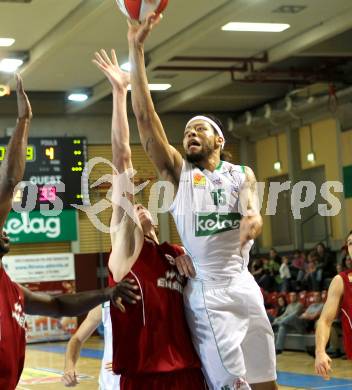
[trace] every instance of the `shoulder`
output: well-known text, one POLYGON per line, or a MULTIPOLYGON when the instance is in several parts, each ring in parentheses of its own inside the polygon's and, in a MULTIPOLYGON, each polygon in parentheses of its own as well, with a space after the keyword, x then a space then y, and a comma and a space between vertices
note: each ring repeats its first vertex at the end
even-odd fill
POLYGON ((344 290, 344 284, 346 277, 347 276, 345 272, 341 272, 333 278, 330 284, 328 291, 328 293, 333 294, 342 295, 344 290))
POLYGON ((253 168, 251 168, 247 166, 243 166, 244 170, 245 177, 247 181, 251 182, 256 181, 256 177, 252 169, 253 168))

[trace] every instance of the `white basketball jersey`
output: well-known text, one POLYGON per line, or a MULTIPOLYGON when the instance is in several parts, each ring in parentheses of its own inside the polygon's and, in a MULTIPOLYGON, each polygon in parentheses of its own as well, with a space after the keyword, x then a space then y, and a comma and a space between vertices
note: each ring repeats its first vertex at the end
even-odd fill
POLYGON ((99 390, 116 390, 120 389, 120 375, 114 375, 110 372, 105 369, 105 364, 112 362, 112 327, 110 313, 110 301, 103 303, 102 308, 102 320, 104 327, 104 352, 101 369, 99 377, 99 390))
POLYGON ((177 194, 170 208, 183 244, 194 263, 197 273, 197 278, 204 280, 213 280, 225 278, 240 272, 247 267, 249 259, 249 251, 254 241, 249 242, 244 248, 240 249, 240 224, 241 216, 239 206, 239 192, 245 180, 244 167, 221 161, 218 167, 212 172, 205 169, 201 169, 184 160, 177 194))

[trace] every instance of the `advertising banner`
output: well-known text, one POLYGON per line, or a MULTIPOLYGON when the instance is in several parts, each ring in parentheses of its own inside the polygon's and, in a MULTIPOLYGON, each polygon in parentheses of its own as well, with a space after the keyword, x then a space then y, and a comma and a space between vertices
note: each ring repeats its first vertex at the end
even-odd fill
MULTIPOLYGON (((70 253, 60 253, 58 254, 48 254, 8 256, 3 257, 3 264, 8 274, 12 280, 23 285, 33 291, 39 293, 43 292, 55 295, 60 294, 71 294, 75 292, 74 254, 70 253)), ((68 340, 77 328, 77 319, 68 317, 60 318, 51 318, 43 316, 32 316, 28 315, 26 318, 28 328, 27 335, 27 343, 62 340, 68 340)))
POLYGON ((62 210, 62 212, 58 215, 48 213, 48 215, 44 215, 39 211, 23 212, 19 213, 11 211, 5 224, 4 228, 10 239, 11 243, 29 243, 52 242, 58 242, 73 241, 77 240, 77 233, 76 210, 62 210))

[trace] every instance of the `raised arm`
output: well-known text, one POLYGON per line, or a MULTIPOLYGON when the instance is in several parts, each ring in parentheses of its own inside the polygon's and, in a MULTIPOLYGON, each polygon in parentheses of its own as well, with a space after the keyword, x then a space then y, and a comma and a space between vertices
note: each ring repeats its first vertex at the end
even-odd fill
POLYGON ((133 280, 127 280, 118 283, 115 287, 83 292, 74 294, 66 294, 55 296, 47 294, 37 293, 32 292, 28 289, 21 286, 24 293, 25 301, 25 314, 40 315, 55 317, 72 316, 78 316, 84 314, 96 306, 106 301, 110 301, 122 311, 126 311, 123 303, 134 304, 141 297, 135 293, 138 289, 133 280))
POLYGON ((76 365, 80 355, 80 351, 84 343, 92 334, 96 329, 101 321, 102 317, 102 308, 100 304, 90 311, 85 319, 81 324, 77 331, 71 338, 67 345, 65 357, 65 362, 64 373, 62 379, 62 381, 66 387, 75 387, 78 383, 76 371, 76 365))
POLYGON ((316 346, 316 352, 315 367, 316 373, 323 377, 325 379, 329 379, 331 370, 331 360, 325 351, 330 336, 331 328, 333 322, 337 316, 344 290, 343 280, 340 275, 335 276, 330 285, 328 292, 327 301, 325 302, 323 310, 317 324, 315 340, 316 346))
POLYGON ((177 186, 179 182, 180 175, 182 167, 182 157, 178 151, 170 145, 159 117, 156 112, 149 89, 145 65, 144 48, 144 42, 154 26, 159 22, 161 16, 151 13, 141 25, 133 24, 129 23, 129 31, 128 35, 131 72, 132 102, 133 110, 137 120, 138 128, 142 144, 146 152, 155 165, 163 179, 170 181, 177 186))
POLYGON ((12 205, 13 192, 17 184, 22 180, 25 168, 26 150, 30 123, 32 116, 31 107, 26 93, 24 92, 22 80, 20 76, 16 74, 17 84, 17 97, 18 115, 17 124, 12 136, 7 147, 6 154, 0 168, 0 231, 2 231, 5 222, 12 205))
POLYGON ((119 174, 113 176, 113 189, 112 194, 113 212, 111 222, 111 232, 112 250, 109 260, 109 267, 115 281, 118 282, 127 274, 138 257, 142 248, 144 240, 143 231, 136 216, 133 220, 130 215, 136 215, 133 208, 134 200, 133 191, 134 189, 132 179, 128 178, 127 171, 132 169, 129 129, 127 113, 127 89, 130 79, 129 74, 121 70, 117 60, 115 51, 111 50, 111 59, 103 49, 100 53, 96 53, 93 61, 104 74, 112 85, 113 102, 112 125, 111 135, 112 143, 112 153, 113 163, 119 174), (122 205, 129 205, 129 210, 126 210, 122 205))
POLYGON ((240 230, 240 238, 241 246, 245 245, 249 240, 254 239, 261 233, 263 224, 262 218, 260 214, 258 193, 257 188, 257 183, 255 175, 251 168, 247 167, 244 167, 245 176, 245 180, 242 187, 240 191, 240 207, 243 217, 241 221, 240 230))

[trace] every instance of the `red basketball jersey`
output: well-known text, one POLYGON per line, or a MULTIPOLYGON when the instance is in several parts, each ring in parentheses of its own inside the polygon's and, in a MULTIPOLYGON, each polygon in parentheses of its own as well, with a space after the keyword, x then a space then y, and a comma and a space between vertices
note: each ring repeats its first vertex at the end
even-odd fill
MULTIPOLYGON (((145 239, 141 254, 126 278, 134 279, 140 288, 141 299, 137 304, 126 306, 126 313, 122 313, 111 304, 111 315, 113 334, 113 371, 118 374, 129 375, 169 372, 187 368, 200 368, 200 362, 193 346, 184 313, 183 296, 184 278, 180 276, 174 264, 174 258, 183 253, 180 247, 166 243, 160 245, 150 239, 145 239)), ((110 285, 115 285, 110 274, 110 285)))
POLYGON ((341 317, 343 334, 344 346, 345 351, 348 359, 352 359, 352 270, 347 270, 338 274, 342 277, 344 284, 344 292, 342 301, 341 306, 341 317))
POLYGON ((21 375, 23 369, 25 354, 25 326, 24 303, 24 298, 22 290, 16 283, 12 282, 2 266, 0 269, 0 389, 12 390, 15 389, 21 375))

